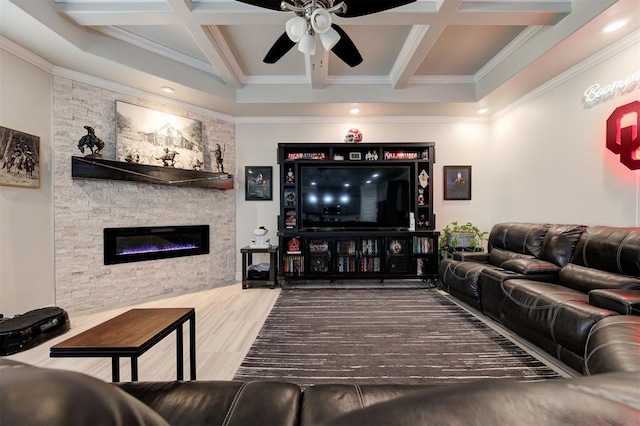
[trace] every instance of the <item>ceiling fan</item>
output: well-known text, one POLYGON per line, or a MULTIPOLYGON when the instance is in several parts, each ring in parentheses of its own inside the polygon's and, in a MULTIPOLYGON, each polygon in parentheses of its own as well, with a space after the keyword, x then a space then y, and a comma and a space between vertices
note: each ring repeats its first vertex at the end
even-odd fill
POLYGON ((272 10, 294 12, 297 16, 287 21, 284 33, 279 37, 263 59, 265 63, 273 64, 280 60, 297 42, 299 51, 311 55, 315 55, 315 35, 318 34, 324 49, 332 51, 349 66, 354 67, 360 64, 363 59, 355 45, 343 29, 331 21, 331 14, 346 18, 357 17, 384 11, 415 2, 416 0, 265 0, 237 0, 244 3, 272 10))

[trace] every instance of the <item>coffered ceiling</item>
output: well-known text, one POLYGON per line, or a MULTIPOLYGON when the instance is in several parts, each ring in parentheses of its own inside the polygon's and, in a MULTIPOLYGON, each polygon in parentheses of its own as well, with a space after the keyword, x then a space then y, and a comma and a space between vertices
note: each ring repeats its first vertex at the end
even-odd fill
POLYGON ((346 116, 355 104, 360 108, 362 116, 475 116, 482 106, 497 111, 598 51, 640 29, 640 0, 422 0, 387 11, 361 17, 343 18, 334 15, 333 22, 343 28, 360 51, 364 61, 352 69, 333 54, 319 47, 315 56, 306 56, 293 47, 277 64, 265 64, 261 59, 284 30, 285 22, 295 14, 264 9, 232 0, 1 0, 0 34, 63 70, 77 72, 238 117, 315 116, 346 116), (618 32, 602 34, 603 26, 618 18, 630 21, 618 32), (175 88, 173 95, 160 92, 161 85, 175 88))

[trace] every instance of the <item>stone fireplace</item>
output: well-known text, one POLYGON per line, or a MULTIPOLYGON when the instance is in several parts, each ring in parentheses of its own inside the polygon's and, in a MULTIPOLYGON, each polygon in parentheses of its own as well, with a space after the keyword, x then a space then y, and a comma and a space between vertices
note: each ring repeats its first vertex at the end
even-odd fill
POLYGON ((134 262, 149 260, 206 254, 210 253, 209 242, 209 225, 197 225, 195 226, 169 226, 147 227, 105 228, 103 232, 104 261, 105 265, 134 262))
MULTIPOLYGON (((106 145, 101 152, 104 159, 113 160, 117 157, 115 101, 121 101, 184 117, 192 118, 201 122, 205 156, 205 170, 215 171, 214 149, 217 143, 225 147, 224 155, 225 169, 235 170, 235 128, 233 123, 208 114, 204 110, 191 111, 84 83, 54 75, 54 165, 55 303, 73 314, 88 311, 109 309, 206 289, 235 282, 235 194, 233 190, 186 187, 131 181, 77 178, 71 177, 72 156, 81 155, 76 143, 86 132, 83 125, 91 125, 106 145), (199 245, 208 252, 193 256, 195 248, 180 250, 169 247, 162 255, 170 255, 173 259, 157 259, 148 254, 127 255, 126 259, 145 260, 105 265, 105 228, 113 229, 150 228, 160 231, 159 235, 175 225, 205 225, 209 227, 199 245)), ((121 234, 123 241, 134 237, 121 234)))

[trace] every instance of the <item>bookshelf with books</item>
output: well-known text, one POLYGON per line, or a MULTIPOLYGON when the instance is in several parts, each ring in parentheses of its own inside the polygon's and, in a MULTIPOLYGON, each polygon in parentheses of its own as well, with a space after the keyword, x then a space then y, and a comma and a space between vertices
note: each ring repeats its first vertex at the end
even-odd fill
POLYGON ((308 143, 282 143, 278 145, 278 162, 280 169, 280 206, 278 235, 281 259, 279 281, 327 279, 332 281, 346 279, 411 279, 434 280, 437 276, 437 252, 433 243, 438 240, 433 209, 433 166, 435 162, 435 144, 431 142, 419 143, 308 143), (293 242, 294 248, 287 247, 293 242))

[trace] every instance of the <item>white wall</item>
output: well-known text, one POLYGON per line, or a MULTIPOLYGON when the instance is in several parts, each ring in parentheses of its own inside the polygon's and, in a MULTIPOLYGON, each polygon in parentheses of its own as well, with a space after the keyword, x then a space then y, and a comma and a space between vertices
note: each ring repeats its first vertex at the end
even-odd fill
MULTIPOLYGON (((253 228, 262 224, 269 229, 273 244, 277 239, 278 193, 271 202, 244 201, 244 166, 270 165, 274 166, 274 189, 278 188, 277 142, 341 142, 349 128, 357 127, 364 133, 364 142, 419 142, 432 141, 436 143, 436 158, 434 196, 437 230, 454 221, 471 221, 485 231, 496 223, 507 221, 522 221, 622 226, 640 226, 640 171, 631 171, 621 164, 618 157, 606 149, 604 143, 605 122, 615 108, 640 98, 640 88, 589 107, 583 103, 583 93, 594 81, 604 85, 622 79, 640 69, 639 49, 637 41, 623 51, 602 53, 548 84, 551 89, 541 88, 520 100, 511 112, 491 122, 481 123, 471 120, 443 119, 438 122, 432 117, 399 120, 387 118, 348 121, 339 119, 319 118, 282 120, 278 123, 268 123, 264 120, 240 120, 236 126, 238 190, 236 194, 237 212, 237 248, 250 243, 253 228), (472 165, 472 201, 444 201, 442 191, 442 169, 443 165, 472 165)), ((237 253, 236 276, 240 275, 241 261, 237 253)))
POLYGON ((594 83, 605 85, 624 78, 640 69, 639 42, 629 48, 569 79, 564 83, 520 106, 514 111, 492 123, 490 148, 493 153, 492 181, 492 222, 513 221, 545 221, 553 223, 579 223, 588 225, 639 226, 638 219, 640 208, 638 197, 640 171, 632 171, 619 162, 619 156, 605 148, 606 121, 614 109, 640 98, 640 85, 630 92, 612 97, 591 106, 584 104, 583 93, 594 83))
MULTIPOLYGON (((371 143, 382 142, 436 142, 436 163, 433 177, 436 223, 438 229, 455 220, 463 222, 471 221, 482 229, 490 228, 492 154, 489 149, 489 125, 476 119, 468 120, 429 117, 403 120, 383 118, 354 121, 321 119, 295 119, 275 124, 239 121, 236 125, 238 191, 236 193, 237 217, 236 244, 238 249, 250 243, 255 226, 263 225, 268 229, 272 244, 277 243, 277 216, 279 212, 279 170, 277 162, 277 144, 284 142, 341 142, 349 129, 356 126, 364 135, 363 142, 371 143), (442 169, 443 165, 472 165, 472 201, 443 201, 442 169), (244 166, 274 166, 274 201, 245 201, 244 183, 244 166)), ((241 257, 237 253, 236 271, 238 278, 241 271, 241 257)))
POLYGON ((40 137, 40 188, 34 189, 0 186, 0 313, 9 316, 37 308, 54 304, 54 269, 52 163, 51 118, 52 89, 50 74, 0 48, 0 63, 2 67, 0 74, 0 125, 40 137))

